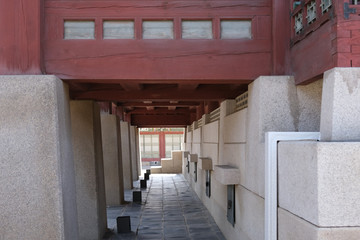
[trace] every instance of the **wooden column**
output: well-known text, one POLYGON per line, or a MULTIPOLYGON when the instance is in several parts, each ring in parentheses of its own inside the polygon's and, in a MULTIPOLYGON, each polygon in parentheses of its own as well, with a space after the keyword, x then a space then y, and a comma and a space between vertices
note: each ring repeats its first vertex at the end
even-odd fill
POLYGON ((273 50, 272 57, 273 66, 272 73, 278 75, 282 75, 287 73, 290 71, 289 58, 289 54, 290 48, 289 44, 290 40, 290 27, 289 14, 290 8, 288 0, 273 0, 272 3, 273 4, 272 11, 272 45, 273 50))
POLYGON ((43 5, 43 0, 0 0, 0 75, 13 74, 42 74, 41 39, 42 29, 41 24, 43 5))

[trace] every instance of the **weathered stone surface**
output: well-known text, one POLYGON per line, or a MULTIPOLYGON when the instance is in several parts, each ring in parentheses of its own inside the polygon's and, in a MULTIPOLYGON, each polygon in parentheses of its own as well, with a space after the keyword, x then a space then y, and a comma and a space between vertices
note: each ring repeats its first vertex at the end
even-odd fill
POLYGON ((280 142, 279 147, 279 206, 318 226, 325 227, 341 227, 360 226, 360 208, 357 203, 360 198, 360 181, 359 177, 360 167, 360 143, 356 142, 280 142))
POLYGON ((72 138, 74 153, 74 158, 76 186, 77 206, 78 213, 79 235, 80 239, 94 240, 101 239, 107 227, 105 191, 104 176, 103 158, 101 134, 100 111, 98 104, 91 101, 71 101, 70 104, 72 133, 72 138))
POLYGON ((358 104, 360 101, 360 68, 334 68, 324 73, 324 77, 321 112, 321 123, 320 127, 321 137, 323 141, 356 141, 360 140, 360 105, 358 104))
POLYGON ((298 105, 299 110, 298 131, 301 132, 320 132, 320 118, 321 106, 322 86, 323 80, 319 80, 312 83, 305 85, 300 85, 296 86, 297 91, 298 105))
POLYGON ((206 143, 217 143, 218 145, 219 139, 219 121, 216 121, 205 125, 202 127, 203 135, 203 142, 206 143))
POLYGON ((320 228, 283 209, 279 208, 278 211, 278 239, 281 240, 305 240, 303 239, 310 240, 355 240, 360 239, 360 228, 358 227, 325 228, 320 228))
POLYGON ((102 113, 101 116, 102 140, 105 181, 106 199, 107 205, 111 206, 118 205, 124 202, 124 191, 123 168, 121 158, 120 148, 119 123, 119 119, 115 115, 111 115, 106 113, 102 113))
POLYGON ((43 75, 29 76, 0 76, 0 145, 2 150, 0 156, 0 191, 1 195, 0 212, 0 239, 63 239, 67 240, 78 239, 75 180, 71 134, 70 117, 68 90, 65 84, 54 76, 47 76, 43 75))
POLYGON ((137 156, 136 135, 136 127, 134 126, 129 126, 129 129, 130 153, 132 168, 132 179, 133 181, 137 181, 139 178, 140 173, 138 171, 138 166, 139 164, 137 156))
POLYGON ((120 132, 121 156, 123 167, 123 169, 124 189, 132 189, 133 187, 132 166, 131 155, 130 151, 131 151, 130 141, 129 128, 129 123, 121 121, 120 124, 120 132))
POLYGON ((293 78, 288 76, 267 76, 258 78, 249 85, 248 105, 246 122, 247 126, 246 163, 245 180, 244 186, 263 197, 265 193, 264 185, 265 179, 265 149, 264 145, 265 137, 265 132, 272 131, 295 131, 298 127, 298 107, 296 93, 296 89, 293 78))

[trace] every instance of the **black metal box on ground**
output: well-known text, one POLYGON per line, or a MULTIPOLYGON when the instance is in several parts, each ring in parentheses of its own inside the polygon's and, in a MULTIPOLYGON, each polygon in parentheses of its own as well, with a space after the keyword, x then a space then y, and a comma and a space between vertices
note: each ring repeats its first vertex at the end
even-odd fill
POLYGON ((140 187, 143 188, 147 188, 147 181, 145 180, 140 180, 140 187))
POLYGON ((145 180, 149 180, 149 174, 148 173, 144 173, 144 178, 145 180))
POLYGON ((117 217, 117 232, 120 233, 127 233, 131 232, 131 227, 130 216, 121 216, 117 217))
POLYGON ((142 192, 140 191, 133 191, 133 202, 140 203, 142 202, 142 192))

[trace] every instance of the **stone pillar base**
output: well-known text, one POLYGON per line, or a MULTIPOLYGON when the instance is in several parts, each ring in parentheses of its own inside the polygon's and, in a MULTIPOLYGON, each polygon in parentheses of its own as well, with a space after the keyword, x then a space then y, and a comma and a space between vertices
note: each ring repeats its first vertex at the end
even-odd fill
POLYGON ((74 169, 72 152, 70 118, 68 92, 66 85, 54 76, 0 76, 0 144, 1 148, 0 161, 0 191, 1 195, 0 212, 0 239, 65 239, 69 240, 78 239, 77 217, 74 169))

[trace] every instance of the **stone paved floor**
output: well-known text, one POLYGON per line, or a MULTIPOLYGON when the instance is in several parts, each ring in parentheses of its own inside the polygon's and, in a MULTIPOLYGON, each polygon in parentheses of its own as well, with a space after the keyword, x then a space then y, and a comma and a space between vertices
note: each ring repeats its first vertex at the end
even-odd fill
MULTIPOLYGON (((210 214, 196 195, 181 174, 152 174, 147 182, 147 189, 142 189, 142 204, 132 203, 132 191, 126 191, 125 196, 125 200, 131 202, 118 207, 110 207, 107 209, 108 219, 108 228, 113 231, 113 235, 107 238, 112 240, 119 239, 151 239, 155 240, 168 239, 189 239, 224 240, 224 237, 216 224, 210 214), (117 234, 116 219, 119 216, 130 216, 131 220, 131 233, 121 234, 117 234)), ((139 190, 139 182, 135 182, 135 190, 139 190)))

